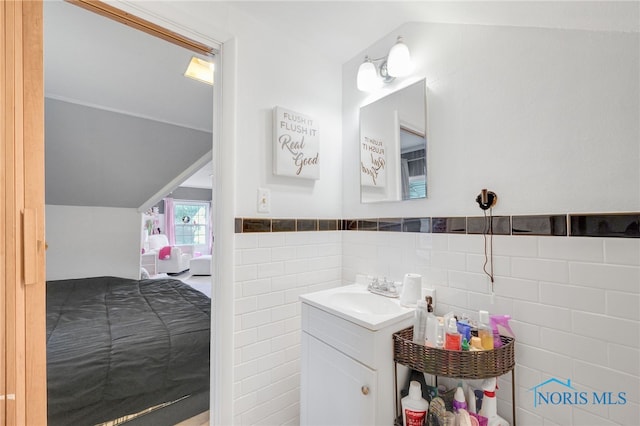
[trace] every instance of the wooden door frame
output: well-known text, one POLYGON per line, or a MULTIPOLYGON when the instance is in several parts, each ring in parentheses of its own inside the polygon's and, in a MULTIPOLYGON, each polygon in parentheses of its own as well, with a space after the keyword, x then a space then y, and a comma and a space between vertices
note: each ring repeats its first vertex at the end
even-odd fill
POLYGON ((2 1, 0 12, 2 53, 0 71, 0 115, 3 121, 0 148, 0 198, 3 202, 0 208, 0 232, 4 237, 0 267, 0 338, 4 365, 0 377, 3 399, 0 405, 0 425, 45 425, 47 420, 45 283, 44 202, 44 118, 42 1, 2 1))

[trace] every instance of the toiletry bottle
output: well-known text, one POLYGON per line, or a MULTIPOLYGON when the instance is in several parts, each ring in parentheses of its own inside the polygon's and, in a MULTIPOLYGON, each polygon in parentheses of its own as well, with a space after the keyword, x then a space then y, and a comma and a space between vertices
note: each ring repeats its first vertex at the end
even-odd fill
POLYGON ((489 322, 494 334, 494 347, 497 348, 502 346, 502 342, 499 336, 504 335, 515 339, 515 335, 511 328, 510 329, 509 320, 511 319, 510 315, 490 315, 489 322))
POLYGON ((426 327, 426 345, 430 347, 436 347, 437 342, 438 330, 438 321, 437 317, 433 314, 432 299, 431 295, 426 297, 428 310, 427 314, 426 327))
POLYGON ((458 332, 461 334, 462 340, 466 338, 467 342, 471 340, 471 328, 472 328, 466 320, 458 320, 457 323, 457 328, 458 332))
POLYGON ((402 410, 403 426, 421 426, 425 424, 427 414, 429 407, 429 403, 422 396, 422 392, 420 383, 416 381, 410 381, 409 394, 401 399, 402 410))
POLYGON ((489 323, 489 315, 488 311, 480 310, 479 312, 478 335, 481 341, 482 349, 489 350, 494 349, 494 336, 493 331, 489 323))
POLYGON ((478 414, 486 418, 487 418, 487 426, 509 426, 509 423, 497 414, 497 401, 496 396, 497 382, 497 378, 489 378, 482 381, 481 386, 483 393, 482 403, 478 414))
POLYGON ((417 300, 417 306, 415 310, 414 318, 413 337, 413 342, 421 345, 425 344, 427 321, 428 308, 426 300, 417 300))
POLYGON ((456 416, 453 412, 447 411, 444 414, 443 420, 441 424, 443 426, 456 426, 456 416))
POLYGON ((471 413, 477 414, 476 405, 476 398, 473 387, 469 385, 467 385, 466 398, 468 408, 466 409, 471 413))
POLYGON ((453 400, 452 405, 454 412, 456 412, 460 409, 467 409, 467 405, 465 397, 463 388, 461 384, 459 384, 456 389, 455 391, 453 400))
MULTIPOLYGON (((473 426, 473 423, 471 419, 470 413, 465 409, 459 409, 456 414, 456 425, 459 426, 473 426)), ((475 423, 479 426, 477 422, 475 423)))
POLYGON ((445 335, 445 341, 444 348, 448 350, 461 350, 461 336, 457 329, 457 322, 455 318, 451 317, 449 321, 445 335))
POLYGON ((471 339, 470 344, 470 350, 483 350, 482 346, 481 345, 481 341, 479 337, 475 336, 474 335, 471 339))
POLYGON ((437 333, 436 344, 436 348, 442 349, 444 346, 444 323, 442 319, 438 317, 437 333))
POLYGON ((461 346, 461 350, 464 351, 469 351, 470 349, 470 345, 466 338, 467 337, 463 337, 462 339, 461 346))

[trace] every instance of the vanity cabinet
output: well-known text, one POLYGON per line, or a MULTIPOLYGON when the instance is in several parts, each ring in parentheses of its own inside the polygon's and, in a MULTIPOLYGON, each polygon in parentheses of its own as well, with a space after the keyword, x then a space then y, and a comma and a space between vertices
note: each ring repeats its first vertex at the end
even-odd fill
POLYGON ((377 372, 310 335, 304 332, 302 337, 303 357, 303 367, 306 384, 304 388, 305 400, 303 404, 304 418, 300 424, 307 425, 375 425, 375 403, 377 396, 377 372))
MULTIPOLYGON (((394 421, 395 384, 392 337, 394 333, 412 324, 413 315, 404 313, 394 321, 388 321, 382 326, 353 322, 348 315, 340 315, 307 302, 302 296, 302 336, 300 424, 321 426, 340 425, 359 426, 392 425, 394 421)), ((406 376, 407 371, 398 373, 406 376)))

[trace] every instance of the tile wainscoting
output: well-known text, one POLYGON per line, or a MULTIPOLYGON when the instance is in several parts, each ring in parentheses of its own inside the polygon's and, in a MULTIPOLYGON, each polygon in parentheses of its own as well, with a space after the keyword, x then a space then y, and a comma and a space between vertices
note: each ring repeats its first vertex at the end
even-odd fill
POLYGON ((299 403, 301 316, 300 294, 336 287, 342 285, 342 233, 338 231, 324 232, 259 232, 235 234, 234 328, 234 425, 299 425, 299 403))
MULTIPOLYGON (((356 274, 365 273, 400 280, 407 271, 423 274, 425 286, 436 288, 436 314, 454 311, 476 317, 479 309, 512 315, 512 326, 516 334, 516 397, 518 424, 565 424, 582 425, 635 424, 640 407, 640 243, 636 229, 640 213, 619 214, 508 216, 494 217, 493 255, 495 278, 494 288, 483 271, 485 242, 482 234, 485 217, 457 218, 410 218, 357 220, 237 219, 235 239, 234 408, 236 425, 271 424, 294 425, 299 423, 300 326, 300 294, 335 287, 354 280, 356 274), (587 392, 625 392, 625 405, 592 404, 552 406, 535 406, 533 388, 551 378, 570 380, 575 390, 587 392), (353 230, 376 232, 347 232, 353 230)), ((511 376, 500 378, 499 409, 502 416, 510 420, 511 376)))
MULTIPOLYGON (((640 405, 640 280, 640 239, 603 237, 581 238, 558 238, 554 236, 536 236, 494 235, 493 242, 494 285, 483 271, 486 241, 480 234, 437 233, 343 232, 342 258, 343 280, 350 283, 361 272, 400 281, 406 272, 421 273, 424 286, 436 289, 435 311, 439 316, 451 311, 477 319, 479 309, 512 316, 511 325, 516 334, 516 397, 518 425, 539 425, 543 424, 584 425, 636 424, 640 405), (592 400, 583 405, 536 406, 532 389, 550 378, 569 379, 576 390, 582 392, 625 392, 626 403, 621 405, 593 404, 592 400)), ((511 416, 510 396, 511 390, 510 376, 501 378, 498 394, 500 414, 509 420, 511 416)))
POLYGON ((338 230, 351 231, 376 231, 399 232, 476 234, 488 233, 489 229, 495 235, 579 236, 594 237, 640 238, 640 213, 603 213, 599 214, 534 215, 467 217, 432 217, 410 218, 320 219, 235 218, 235 233, 334 231, 338 230))

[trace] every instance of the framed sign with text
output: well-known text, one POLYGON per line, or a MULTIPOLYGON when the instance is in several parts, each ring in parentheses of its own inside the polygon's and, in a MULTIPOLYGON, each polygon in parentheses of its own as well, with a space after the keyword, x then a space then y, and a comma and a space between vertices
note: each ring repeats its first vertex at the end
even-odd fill
POLYGON ((319 179, 319 132, 316 120, 306 115, 277 106, 274 109, 274 158, 273 171, 275 175, 295 177, 309 179, 319 179))

